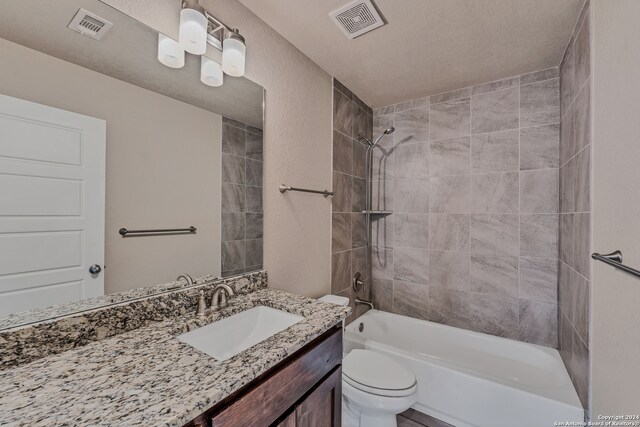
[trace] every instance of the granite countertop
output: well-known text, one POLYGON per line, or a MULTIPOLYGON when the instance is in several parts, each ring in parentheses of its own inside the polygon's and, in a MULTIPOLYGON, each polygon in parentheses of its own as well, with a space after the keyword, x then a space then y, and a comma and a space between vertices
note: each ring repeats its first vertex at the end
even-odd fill
POLYGON ((0 372, 0 423, 4 426, 181 426, 204 412, 218 402, 254 379, 338 323, 348 314, 350 309, 271 289, 263 289, 252 293, 235 297, 230 307, 203 318, 187 315, 159 322, 63 353, 43 358, 16 368, 0 372), (225 361, 219 361, 178 340, 177 335, 258 305, 263 305, 304 316, 304 320, 225 361))

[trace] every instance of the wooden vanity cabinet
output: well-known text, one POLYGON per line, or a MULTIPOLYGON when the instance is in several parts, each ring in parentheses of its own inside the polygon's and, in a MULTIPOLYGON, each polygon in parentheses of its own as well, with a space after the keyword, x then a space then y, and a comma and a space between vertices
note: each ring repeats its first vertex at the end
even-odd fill
POLYGON ((341 325, 337 325, 241 389, 234 393, 185 426, 192 427, 266 427, 270 426, 287 427, 341 427, 341 384, 342 330, 341 325))

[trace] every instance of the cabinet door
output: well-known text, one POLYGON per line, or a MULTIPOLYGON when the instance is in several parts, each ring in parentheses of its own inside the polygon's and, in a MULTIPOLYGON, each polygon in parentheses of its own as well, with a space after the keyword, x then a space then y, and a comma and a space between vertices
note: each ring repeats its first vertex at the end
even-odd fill
POLYGON ((340 366, 322 382, 318 386, 307 398, 296 407, 296 427, 341 427, 341 389, 342 379, 340 366))
POLYGON ((296 413, 297 412, 293 411, 283 420, 277 423, 274 427, 296 427, 296 413))

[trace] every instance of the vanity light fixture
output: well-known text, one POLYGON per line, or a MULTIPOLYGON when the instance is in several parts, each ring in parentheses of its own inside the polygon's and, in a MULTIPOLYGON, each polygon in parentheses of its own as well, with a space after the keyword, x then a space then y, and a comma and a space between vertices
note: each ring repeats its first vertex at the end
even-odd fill
POLYGON ((158 44, 158 60, 164 65, 174 68, 181 68, 184 64, 184 51, 201 56, 201 81, 210 86, 221 86, 223 82, 223 73, 236 77, 242 77, 245 72, 246 50, 245 38, 239 34, 239 29, 230 27, 211 14, 201 6, 198 0, 183 0, 180 15, 179 42, 177 42, 163 35, 159 35, 158 44), (208 45, 222 51, 222 65, 204 56, 208 45))
POLYGON ((158 32, 158 60, 164 65, 171 68, 182 68, 185 63, 185 51, 178 42, 158 32))
POLYGON ((200 78, 203 83, 210 86, 217 87, 221 86, 223 83, 223 70, 222 66, 215 61, 210 59, 205 56, 201 56, 201 74, 200 78))

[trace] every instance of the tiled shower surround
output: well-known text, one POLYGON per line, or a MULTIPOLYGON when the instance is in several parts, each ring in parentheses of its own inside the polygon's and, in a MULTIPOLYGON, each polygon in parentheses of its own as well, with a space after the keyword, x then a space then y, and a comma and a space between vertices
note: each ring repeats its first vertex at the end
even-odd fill
POLYGON ((559 179, 559 71, 557 67, 380 108, 374 111, 374 136, 393 125, 396 132, 383 139, 375 151, 373 185, 373 208, 393 212, 387 215, 376 216, 372 224, 372 251, 373 299, 378 309, 551 347, 557 347, 557 311, 559 179))
POLYGON ((590 187, 591 165, 590 110, 591 83, 590 72, 590 40, 589 2, 587 0, 561 62, 560 94, 561 106, 560 169, 560 245, 559 287, 559 350, 584 407, 588 406, 589 362, 590 280, 590 187))
POLYGON ((222 276, 225 277, 261 269, 263 262, 263 209, 262 198, 263 176, 263 138, 261 130, 223 116, 222 133, 222 181, 221 204, 222 239, 221 248, 222 276))
MULTIPOLYGON (((365 205, 365 155, 366 145, 358 141, 360 134, 371 140, 372 126, 372 110, 340 82, 334 79, 333 103, 333 189, 336 194, 332 201, 332 266, 331 293, 349 297, 353 313, 346 321, 351 321, 366 311, 366 306, 354 307, 355 294, 351 287, 352 279, 356 272, 360 272, 364 280, 368 283, 367 250, 365 238, 364 217, 362 211, 365 205)), ((358 298, 368 299, 371 294, 371 288, 369 284, 366 289, 359 292, 358 298)))

